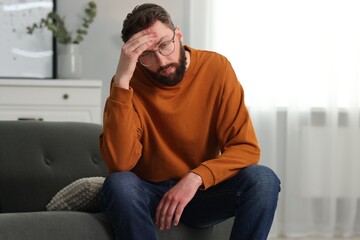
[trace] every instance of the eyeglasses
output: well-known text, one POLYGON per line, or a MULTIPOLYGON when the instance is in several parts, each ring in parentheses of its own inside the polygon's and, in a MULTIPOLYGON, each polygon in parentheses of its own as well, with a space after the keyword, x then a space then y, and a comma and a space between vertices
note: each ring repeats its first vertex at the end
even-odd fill
POLYGON ((142 65, 146 67, 150 66, 156 62, 156 58, 155 54, 157 51, 163 56, 168 56, 172 54, 174 52, 175 48, 175 31, 174 29, 174 34, 172 40, 164 42, 160 44, 158 49, 153 51, 146 51, 141 54, 138 59, 138 60, 142 65))

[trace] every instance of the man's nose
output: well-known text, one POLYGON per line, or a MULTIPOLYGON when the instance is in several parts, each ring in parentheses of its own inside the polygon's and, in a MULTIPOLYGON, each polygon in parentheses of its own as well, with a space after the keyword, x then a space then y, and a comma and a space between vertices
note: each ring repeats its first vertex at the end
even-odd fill
POLYGON ((159 51, 156 51, 155 53, 155 57, 157 62, 159 65, 160 66, 165 66, 166 64, 166 57, 162 55, 159 51))

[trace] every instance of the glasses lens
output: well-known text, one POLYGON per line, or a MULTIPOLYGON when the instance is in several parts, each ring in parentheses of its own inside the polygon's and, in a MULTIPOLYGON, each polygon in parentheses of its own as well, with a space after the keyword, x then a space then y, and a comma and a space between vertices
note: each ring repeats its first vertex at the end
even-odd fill
POLYGON ((162 43, 156 51, 152 52, 153 51, 144 52, 139 56, 138 61, 144 66, 149 66, 153 64, 156 60, 155 52, 158 51, 159 51, 160 54, 164 56, 168 56, 172 54, 174 52, 175 48, 175 42, 174 38, 175 36, 175 32, 174 35, 173 40, 162 43))
POLYGON ((161 45, 159 48, 160 53, 164 56, 167 56, 173 53, 175 49, 175 44, 173 39, 172 41, 166 42, 162 44, 161 45))
POLYGON ((138 59, 141 64, 145 66, 149 66, 153 64, 155 60, 155 58, 154 53, 150 52, 145 52, 141 54, 138 59))

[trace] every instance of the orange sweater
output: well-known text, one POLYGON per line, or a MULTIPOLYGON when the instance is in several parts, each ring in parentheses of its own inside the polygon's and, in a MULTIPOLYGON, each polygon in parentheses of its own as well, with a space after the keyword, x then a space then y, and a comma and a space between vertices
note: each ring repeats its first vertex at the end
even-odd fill
POLYGON ((111 172, 120 171, 132 171, 143 179, 154 182, 159 182, 170 179, 179 179, 191 171, 201 176, 205 189, 229 178, 237 173, 241 168, 258 163, 260 152, 255 132, 244 101, 244 92, 229 62, 225 57, 213 52, 196 50, 186 46, 191 55, 191 61, 182 81, 175 86, 164 86, 149 77, 141 68, 137 67, 130 83, 130 90, 122 89, 111 85, 110 94, 107 100, 104 111, 103 132, 100 137, 100 145, 103 158, 111 172))

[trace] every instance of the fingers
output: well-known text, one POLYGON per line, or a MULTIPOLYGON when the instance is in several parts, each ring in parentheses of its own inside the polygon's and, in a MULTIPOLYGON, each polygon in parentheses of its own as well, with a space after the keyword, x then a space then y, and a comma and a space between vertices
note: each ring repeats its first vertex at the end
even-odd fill
POLYGON ((156 212, 155 219, 155 223, 159 228, 161 230, 167 229, 170 227, 172 219, 171 208, 172 210, 173 206, 170 207, 171 202, 168 201, 163 197, 158 206, 156 212), (170 225, 169 223, 170 221, 170 225))
POLYGON ((165 199, 167 198, 163 198, 160 202, 157 208, 155 218, 155 222, 157 226, 158 226, 160 230, 169 229, 171 225, 173 217, 173 214, 176 208, 176 205, 172 202, 165 199))
POLYGON ((164 228, 169 229, 172 223, 175 227, 179 222, 182 214, 186 205, 189 203, 196 193, 199 187, 202 183, 202 179, 197 175, 193 173, 189 173, 182 178, 178 183, 167 192, 164 195, 160 201, 156 210, 155 217, 155 223, 162 231, 164 228))
POLYGON ((147 29, 148 30, 141 31, 135 34, 124 44, 122 48, 126 55, 134 55, 136 58, 148 48, 152 45, 154 44, 156 38, 156 34, 151 32, 147 29))
POLYGON ((163 228, 168 229, 169 229, 172 223, 174 211, 175 211, 176 206, 174 203, 170 205, 165 212, 162 213, 160 220, 160 229, 162 230, 163 228))
POLYGON ((157 208, 155 216, 155 224, 162 230, 166 229, 170 229, 171 225, 175 225, 174 226, 178 225, 181 216, 184 209, 185 205, 182 204, 182 201, 174 199, 167 198, 167 196, 164 196, 162 200, 160 202, 157 208))
POLYGON ((183 211, 185 207, 185 205, 183 205, 179 204, 176 208, 174 217, 173 221, 173 225, 176 226, 179 224, 181 215, 182 215, 183 211))
POLYGON ((129 83, 131 79, 136 66, 139 55, 151 46, 156 40, 156 33, 151 33, 149 29, 138 32, 133 35, 122 47, 121 53, 116 72, 114 78, 114 83, 118 86, 122 86, 128 89, 129 87, 129 83))

